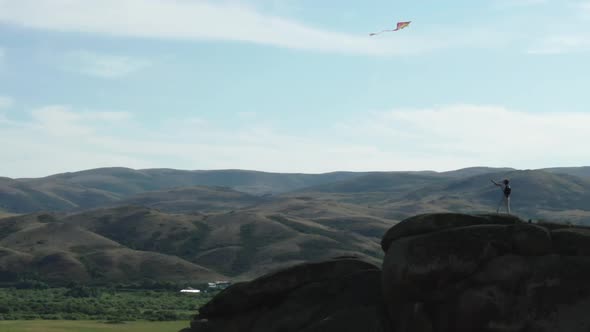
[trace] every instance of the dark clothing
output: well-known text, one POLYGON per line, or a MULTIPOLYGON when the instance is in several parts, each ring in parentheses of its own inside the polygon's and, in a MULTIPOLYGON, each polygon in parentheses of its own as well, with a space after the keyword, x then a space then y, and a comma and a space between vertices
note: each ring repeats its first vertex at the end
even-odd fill
POLYGON ((506 185, 503 190, 504 196, 508 198, 510 196, 511 192, 511 187, 508 185, 506 185))

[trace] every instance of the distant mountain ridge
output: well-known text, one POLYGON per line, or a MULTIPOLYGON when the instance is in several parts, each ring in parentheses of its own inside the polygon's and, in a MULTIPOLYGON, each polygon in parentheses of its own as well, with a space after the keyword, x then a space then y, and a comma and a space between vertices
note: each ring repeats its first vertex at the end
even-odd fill
POLYGON ((285 173, 274 173, 244 170, 230 170, 192 171, 168 169, 153 169, 135 170, 127 168, 101 168, 85 171, 59 174, 37 179, 22 179, 22 181, 32 184, 39 184, 48 182, 63 181, 109 192, 121 195, 128 195, 148 191, 190 186, 217 186, 230 187, 240 191, 258 194, 272 192, 276 193, 290 191, 312 185, 340 180, 365 174, 367 173, 338 172, 319 174, 285 173))
POLYGON ((255 195, 287 192, 308 186, 361 176, 365 173, 340 172, 321 174, 286 174, 236 170, 204 171, 190 171, 163 169, 136 170, 125 168, 102 168, 77 172, 59 174, 41 178, 12 179, 8 178, 0 178, 0 209, 6 212, 27 213, 46 210, 53 211, 70 211, 107 206, 138 194, 149 192, 196 186, 228 187, 238 191, 255 195))
MULTIPOLYGON (((120 205, 136 204, 176 212, 207 209, 238 208, 264 201, 256 197, 297 192, 315 192, 349 194, 373 192, 392 193, 411 192, 440 183, 486 175, 500 176, 518 171, 511 168, 472 167, 458 170, 438 173, 433 171, 403 172, 337 172, 321 174, 271 173, 240 170, 192 171, 165 169, 134 170, 127 168, 104 168, 52 175, 47 177, 20 179, 0 178, 0 213, 29 213, 39 211, 80 211, 88 209, 120 205), (221 198, 230 199, 236 205, 221 203, 221 198), (224 192, 222 186, 235 192, 224 192), (218 204, 213 202, 212 196, 217 197, 218 204), (206 189, 206 187, 215 187, 218 189, 206 189), (240 205, 234 200, 240 200, 240 205), (216 204, 219 208, 212 208, 216 204)), ((590 166, 573 168, 550 168, 536 171, 549 173, 559 176, 574 176, 582 178, 590 178, 590 166)))
POLYGON ((563 167, 549 168, 541 169, 541 170, 553 173, 564 174, 565 174, 582 177, 590 177, 590 166, 583 166, 581 167, 563 167))

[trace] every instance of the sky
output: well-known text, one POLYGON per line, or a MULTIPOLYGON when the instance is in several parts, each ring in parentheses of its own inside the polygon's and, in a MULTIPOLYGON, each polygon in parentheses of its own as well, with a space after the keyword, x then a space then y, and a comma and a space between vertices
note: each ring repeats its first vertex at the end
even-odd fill
POLYGON ((318 173, 336 171, 449 170, 474 166, 514 167, 521 169, 590 165, 590 93, 590 0, 453 0, 447 1, 371 0, 367 1, 333 0, 0 0, 0 177, 34 177, 100 167, 203 169, 245 169, 278 172, 318 173), (368 33, 393 28, 398 21, 413 21, 405 30, 370 37, 368 33))

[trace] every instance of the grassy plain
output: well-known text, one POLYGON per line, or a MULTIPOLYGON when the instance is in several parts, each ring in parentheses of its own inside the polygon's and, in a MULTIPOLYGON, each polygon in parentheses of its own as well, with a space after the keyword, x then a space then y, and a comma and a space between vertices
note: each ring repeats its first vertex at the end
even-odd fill
POLYGON ((97 321, 90 321, 40 320, 21 320, 17 321, 0 321, 0 332, 124 332, 175 332, 189 326, 189 321, 151 322, 146 321, 128 322, 120 324, 114 324, 97 321))

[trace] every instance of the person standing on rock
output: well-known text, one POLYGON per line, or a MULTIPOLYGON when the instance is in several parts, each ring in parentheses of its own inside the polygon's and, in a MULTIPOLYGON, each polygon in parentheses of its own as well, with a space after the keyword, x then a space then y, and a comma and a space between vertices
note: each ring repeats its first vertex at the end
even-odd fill
POLYGON ((510 202, 511 188, 509 183, 510 183, 508 179, 504 179, 501 183, 499 183, 493 180, 491 180, 494 184, 502 189, 503 195, 502 199, 499 204, 497 209, 497 213, 499 213, 501 207, 504 205, 506 206, 507 213, 510 214, 510 202))

